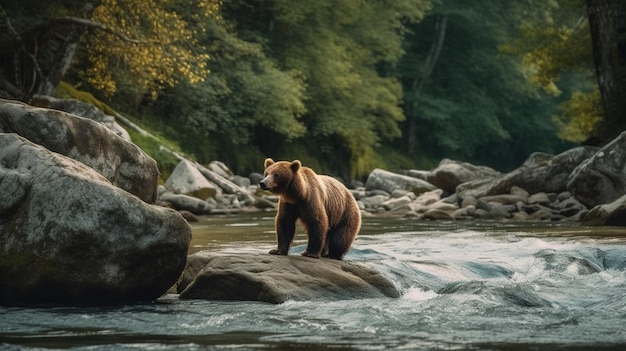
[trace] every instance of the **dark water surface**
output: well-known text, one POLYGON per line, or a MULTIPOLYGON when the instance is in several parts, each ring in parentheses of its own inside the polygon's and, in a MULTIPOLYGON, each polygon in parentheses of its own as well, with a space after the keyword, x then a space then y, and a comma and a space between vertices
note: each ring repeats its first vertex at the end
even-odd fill
MULTIPOLYGON (((404 293, 400 299, 391 298, 321 302, 291 301, 278 305, 259 303, 192 301, 179 300, 177 295, 167 295, 150 304, 103 308, 0 308, 0 350, 41 349, 130 350, 389 350, 449 349, 458 350, 586 350, 590 349, 623 350, 626 344, 626 228, 592 228, 550 223, 470 222, 428 222, 399 219, 365 218, 363 229, 346 259, 358 262, 382 272, 404 293)), ((238 254, 266 252, 274 246, 273 214, 250 214, 221 217, 208 217, 195 226, 190 253, 205 249, 238 254)), ((296 253, 307 239, 301 234, 296 241, 296 253)))

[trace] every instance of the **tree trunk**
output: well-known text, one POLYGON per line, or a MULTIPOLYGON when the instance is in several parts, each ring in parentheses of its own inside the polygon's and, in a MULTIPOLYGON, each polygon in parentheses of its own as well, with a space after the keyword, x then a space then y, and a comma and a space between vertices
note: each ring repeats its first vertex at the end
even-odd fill
MULTIPOLYGON (((44 95, 50 95, 62 80, 65 75, 70 68, 80 41, 83 35, 87 30, 87 26, 78 23, 72 25, 66 37, 61 50, 53 66, 48 74, 39 86, 38 93, 44 95)), ((82 16, 87 19, 90 18, 94 10, 99 4, 101 0, 93 0, 85 3, 82 9, 82 16)))
POLYGON ((432 73, 437 62, 444 42, 447 25, 447 16, 437 16, 435 23, 435 37, 429 51, 429 53, 420 76, 414 79, 410 93, 411 97, 408 102, 407 113, 408 124, 407 127, 407 150, 410 154, 415 151, 417 144, 417 139, 416 135, 417 131, 418 101, 426 81, 432 73))
POLYGON ((598 130, 598 136, 603 143, 613 138, 626 128, 626 0, 587 0, 595 66, 600 91, 604 108, 605 118, 598 130))
POLYGON ((63 78, 71 66, 75 53, 82 35, 85 31, 85 27, 73 25, 64 42, 62 50, 49 73, 40 85, 38 91, 39 94, 46 95, 51 95, 53 91, 63 78))

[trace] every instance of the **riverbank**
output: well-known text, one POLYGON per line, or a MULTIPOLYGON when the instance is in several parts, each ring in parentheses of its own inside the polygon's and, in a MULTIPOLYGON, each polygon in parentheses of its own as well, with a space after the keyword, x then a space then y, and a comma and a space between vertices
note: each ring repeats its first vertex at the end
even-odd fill
MULTIPOLYGON (((363 216, 387 216, 431 220, 465 220, 469 219, 551 221, 581 222, 586 225, 626 225, 626 182, 623 176, 626 165, 626 132, 602 148, 588 147, 577 147, 557 155, 534 153, 518 168, 508 173, 501 173, 486 167, 445 159, 433 170, 406 170, 400 173, 375 168, 364 183, 353 181, 346 184, 356 199, 363 216)), ((234 174, 225 164, 215 161, 205 167, 182 160, 159 191, 159 203, 195 214, 220 213, 247 207, 262 209, 276 209, 278 198, 259 189, 257 185, 262 177, 258 172, 246 177, 234 174)))

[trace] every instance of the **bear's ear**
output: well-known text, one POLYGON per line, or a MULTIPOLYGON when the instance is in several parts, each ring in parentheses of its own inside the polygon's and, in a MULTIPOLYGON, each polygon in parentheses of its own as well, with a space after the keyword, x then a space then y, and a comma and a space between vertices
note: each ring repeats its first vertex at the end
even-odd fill
POLYGON ((264 162, 264 168, 266 168, 275 163, 273 159, 271 158, 266 158, 264 162))
POLYGON ((290 165, 291 170, 295 173, 296 172, 299 170, 302 165, 300 161, 298 160, 294 160, 290 165))

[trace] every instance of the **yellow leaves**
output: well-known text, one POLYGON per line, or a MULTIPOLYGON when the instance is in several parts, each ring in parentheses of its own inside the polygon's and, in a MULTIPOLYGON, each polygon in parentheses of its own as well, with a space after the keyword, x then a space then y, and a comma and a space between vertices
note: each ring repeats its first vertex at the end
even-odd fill
POLYGON ((551 95, 556 96, 562 93, 557 85, 561 77, 568 79, 568 85, 560 84, 565 92, 575 90, 572 84, 577 84, 576 87, 585 91, 591 90, 590 86, 595 86, 595 90, 585 93, 578 91, 572 92, 568 100, 562 103, 559 108, 559 114, 551 117, 559 128, 559 139, 575 142, 582 142, 591 135, 595 126, 602 118, 600 99, 593 73, 591 39, 586 16, 583 11, 586 5, 584 0, 552 0, 548 2, 531 0, 532 6, 524 8, 525 19, 519 29, 520 38, 498 48, 505 53, 519 55, 522 59, 522 66, 529 82, 551 95), (579 79, 573 79, 577 75, 579 79))
POLYGON ((587 22, 581 11, 584 7, 584 2, 579 0, 529 1, 525 7, 522 3, 518 4, 520 14, 522 14, 518 38, 498 48, 504 53, 522 56, 522 64, 529 81, 553 96, 560 94, 557 84, 562 73, 588 70, 592 68, 591 41, 587 22))
POLYGON ((186 12, 193 13, 194 28, 177 13, 168 9, 168 0, 137 0, 133 1, 115 0, 102 0, 99 6, 94 11, 92 19, 130 38, 141 41, 139 44, 126 41, 114 35, 103 32, 95 32, 88 42, 89 62, 91 67, 84 72, 89 82, 109 96, 117 91, 119 83, 132 85, 149 92, 154 99, 159 91, 168 86, 175 86, 181 78, 193 84, 203 81, 208 74, 207 61, 209 57, 203 47, 198 44, 194 34, 205 29, 202 20, 217 13, 221 2, 209 0, 194 1, 190 0, 181 2, 177 5, 195 6, 197 11, 186 8, 186 12))
POLYGON ((215 15, 219 10, 222 6, 222 1, 218 0, 199 0, 197 6, 204 11, 204 15, 208 16, 211 15, 215 15))
POLYGON ((573 93, 571 99, 561 104, 560 109, 560 115, 553 116, 553 119, 559 127, 559 137, 564 140, 574 142, 584 142, 592 133, 596 124, 602 120, 602 112, 600 95, 598 89, 590 93, 584 93, 577 91, 573 93))
POLYGON ((559 27, 547 26, 540 27, 529 25, 525 25, 520 28, 522 34, 521 38, 510 44, 504 45, 498 49, 505 53, 522 55, 522 66, 526 73, 528 79, 532 84, 541 88, 549 94, 556 96, 561 93, 556 84, 562 72, 571 69, 577 70, 588 55, 583 52, 590 47, 581 44, 589 41, 589 37, 573 28, 563 26, 559 27))

